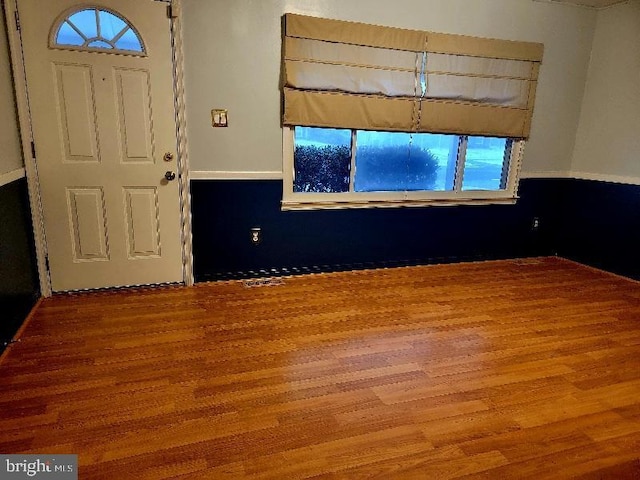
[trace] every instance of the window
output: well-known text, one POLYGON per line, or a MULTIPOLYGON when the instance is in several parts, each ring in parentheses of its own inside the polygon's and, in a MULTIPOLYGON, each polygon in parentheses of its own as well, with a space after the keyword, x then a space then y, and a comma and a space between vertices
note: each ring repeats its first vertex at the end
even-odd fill
POLYGON ((529 137, 538 76, 544 48, 542 44, 452 35, 287 14, 284 19, 283 72, 283 163, 284 179, 283 208, 341 208, 351 206, 393 206, 464 203, 513 203, 516 198, 519 167, 525 140, 529 137))
POLYGON ((292 144, 292 173, 291 194, 287 194, 287 179, 285 175, 285 195, 282 203, 287 208, 330 207, 396 205, 400 202, 407 205, 446 204, 467 202, 512 201, 515 182, 511 167, 519 161, 517 156, 519 141, 507 138, 445 134, 387 132, 309 127, 297 127, 287 132, 292 144))
POLYGON ((145 52, 142 41, 133 27, 122 17, 112 12, 97 8, 84 8, 65 17, 54 31, 52 42, 52 47, 81 50, 108 51, 115 53, 135 54, 139 55, 145 52))
POLYGON ((293 188, 294 192, 338 193, 350 191, 350 177, 352 153, 351 140, 351 131, 347 130, 297 127, 294 157, 295 169, 294 184, 293 188))

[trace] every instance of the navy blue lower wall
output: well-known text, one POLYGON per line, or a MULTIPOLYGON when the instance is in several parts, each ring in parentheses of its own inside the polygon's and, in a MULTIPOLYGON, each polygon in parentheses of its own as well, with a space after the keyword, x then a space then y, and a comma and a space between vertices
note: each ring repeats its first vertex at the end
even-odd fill
POLYGON ((514 205, 498 205, 413 208, 281 211, 282 182, 274 180, 257 181, 197 180, 192 181, 192 202, 195 275, 197 281, 316 271, 330 271, 370 267, 522 257, 554 254, 560 181, 553 179, 526 179, 521 181, 519 201, 514 205), (250 230, 253 226, 262 228, 263 241, 256 246, 250 242, 250 230), (534 217, 540 218, 540 227, 536 230, 531 227, 534 217))
POLYGON ((585 180, 563 180, 562 220, 557 231, 557 249, 559 255, 582 263, 640 280, 640 186, 585 180))
MULTIPOLYGON (((260 181, 196 180, 192 182, 193 231, 195 271, 197 281, 373 267, 523 257, 555 254, 640 280, 640 186, 571 179, 523 179, 520 185, 520 200, 514 205, 462 206, 450 207, 294 211, 281 212, 282 181, 260 181), (250 230, 253 226, 262 228, 263 241, 255 247, 250 240, 250 230), (538 229, 531 228, 534 217, 541 221, 538 229)), ((39 296, 34 246, 25 179, 0 187, 0 350, 13 336, 39 296)))
POLYGON ((0 187, 0 352, 4 349, 6 342, 10 341, 39 297, 39 291, 35 257, 35 253, 27 191, 26 180, 22 179, 0 187))

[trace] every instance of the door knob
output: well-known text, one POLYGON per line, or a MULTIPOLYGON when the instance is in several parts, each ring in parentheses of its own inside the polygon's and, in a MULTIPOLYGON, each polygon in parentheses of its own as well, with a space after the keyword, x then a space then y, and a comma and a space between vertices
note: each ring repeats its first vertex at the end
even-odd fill
POLYGON ((172 161, 174 157, 173 153, 169 152, 166 152, 163 157, 164 161, 168 162, 172 161))
POLYGON ((176 177, 176 176, 175 172, 171 171, 167 171, 164 176, 164 178, 168 181, 173 181, 176 177))

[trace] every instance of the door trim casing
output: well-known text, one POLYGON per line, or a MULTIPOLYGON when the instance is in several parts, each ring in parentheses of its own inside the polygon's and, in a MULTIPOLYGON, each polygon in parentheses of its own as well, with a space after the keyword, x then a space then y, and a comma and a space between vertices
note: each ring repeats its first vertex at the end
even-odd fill
MULTIPOLYGON (((20 137, 27 181, 38 272, 41 295, 46 298, 52 295, 51 281, 48 268, 46 234, 40 192, 40 184, 36 160, 32 151, 33 138, 31 117, 22 44, 21 33, 18 28, 18 0, 5 0, 4 7, 19 125, 20 129, 20 137)), ((179 178, 180 194, 183 282, 186 286, 194 285, 191 222, 189 167, 186 131, 186 111, 184 93, 184 57, 182 47, 182 27, 180 13, 182 0, 172 0, 166 4, 171 5, 170 28, 173 70, 173 86, 176 122, 177 166, 179 178)))

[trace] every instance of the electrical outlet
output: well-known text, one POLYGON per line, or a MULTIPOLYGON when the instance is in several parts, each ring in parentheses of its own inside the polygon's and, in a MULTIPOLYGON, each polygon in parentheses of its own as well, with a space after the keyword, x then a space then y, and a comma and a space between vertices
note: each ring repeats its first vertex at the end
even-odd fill
POLYGON ((534 217, 532 221, 532 230, 536 231, 537 230, 538 230, 540 225, 540 221, 539 217, 534 217))
POLYGON ((259 227, 255 227, 250 229, 250 238, 251 242, 253 245, 257 245, 261 243, 262 239, 262 235, 261 228, 259 227))

